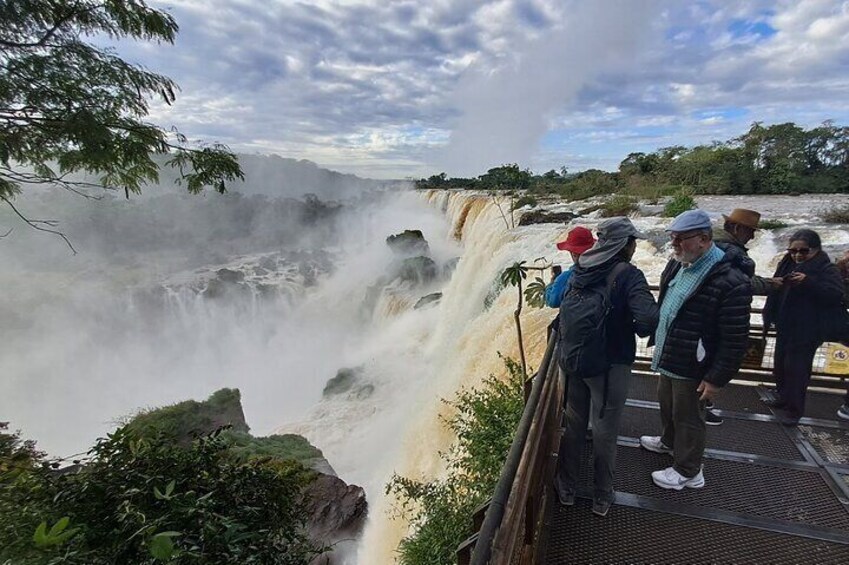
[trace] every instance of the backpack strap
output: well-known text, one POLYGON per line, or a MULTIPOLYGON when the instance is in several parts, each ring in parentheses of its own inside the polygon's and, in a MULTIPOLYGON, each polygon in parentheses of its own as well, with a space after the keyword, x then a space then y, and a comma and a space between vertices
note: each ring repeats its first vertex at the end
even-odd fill
POLYGON ((622 261, 613 266, 613 267, 606 277, 606 295, 609 301, 618 276, 630 266, 630 262, 626 261, 622 261))
MULTIPOLYGON (((612 307, 612 300, 611 295, 617 279, 620 274, 631 264, 627 261, 621 261, 615 265, 608 274, 606 278, 605 295, 608 305, 608 307, 612 307)), ((604 376, 603 394, 602 405, 599 412, 599 418, 603 420, 605 408, 607 404, 609 388, 609 370, 604 376)))

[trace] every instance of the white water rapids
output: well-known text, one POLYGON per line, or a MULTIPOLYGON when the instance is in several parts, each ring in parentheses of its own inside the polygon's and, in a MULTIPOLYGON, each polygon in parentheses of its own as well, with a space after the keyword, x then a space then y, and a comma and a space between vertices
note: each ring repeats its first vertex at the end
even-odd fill
MULTIPOLYGON (((203 399, 220 387, 239 387, 248 421, 257 436, 279 431, 302 433, 323 452, 343 480, 365 487, 371 514, 359 551, 348 561, 365 565, 388 563, 407 525, 387 517, 391 504, 382 491, 392 473, 428 478, 442 473, 438 455, 451 441, 437 417, 460 387, 477 385, 487 374, 504 372, 497 353, 518 356, 512 315, 517 302, 516 288, 498 289, 499 273, 515 261, 541 258, 568 266, 569 257, 553 247, 573 225, 595 226, 600 220, 595 212, 570 224, 542 224, 510 229, 490 197, 461 192, 414 193, 406 190, 356 205, 335 226, 336 238, 330 246, 318 240, 306 256, 263 247, 251 252, 211 254, 204 264, 175 268, 170 254, 153 250, 126 262, 81 254, 76 259, 60 258, 55 242, 40 240, 36 247, 0 240, 2 262, 0 306, 0 421, 9 421, 51 454, 66 456, 83 451, 113 427, 113 420, 147 406, 158 406, 190 398, 203 399), (368 289, 390 270, 394 260, 384 238, 407 229, 421 229, 439 266, 461 257, 451 275, 425 286, 391 285, 381 293, 373 310, 362 309, 368 289), (361 367, 361 378, 371 394, 344 394, 322 398, 323 385, 341 368, 361 367), (213 301, 199 292, 220 268, 242 277, 250 291, 213 301), (422 295, 441 290, 441 302, 418 310, 411 307, 422 295), (43 252, 52 259, 33 265, 30 254, 43 252)), ((749 248, 761 275, 770 275, 793 227, 817 228, 831 257, 849 245, 848 227, 820 225, 817 210, 849 202, 849 195, 787 197, 702 197, 698 204, 716 218, 738 206, 760 210, 765 218, 789 222, 788 229, 760 232, 749 248)), ((663 229, 668 222, 648 206, 633 222, 652 237, 639 243, 634 260, 655 284, 668 254, 663 229)), ((523 326, 529 363, 535 367, 542 355, 544 331, 555 312, 524 308, 523 326)), ((578 211, 587 202, 558 205, 558 209, 578 211)), ((146 202, 126 204, 144 214, 146 202)))

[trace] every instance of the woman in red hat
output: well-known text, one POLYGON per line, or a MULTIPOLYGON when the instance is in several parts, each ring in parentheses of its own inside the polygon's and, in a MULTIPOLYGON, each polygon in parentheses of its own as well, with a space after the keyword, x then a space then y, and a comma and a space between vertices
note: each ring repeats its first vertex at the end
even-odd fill
POLYGON ((580 256, 594 245, 596 241, 590 230, 584 227, 579 226, 572 229, 568 234, 565 240, 556 244, 559 250, 569 251, 572 259, 572 265, 565 271, 556 276, 546 288, 545 293, 545 302, 547 306, 554 308, 559 308, 567 287, 574 268, 577 263, 580 256))

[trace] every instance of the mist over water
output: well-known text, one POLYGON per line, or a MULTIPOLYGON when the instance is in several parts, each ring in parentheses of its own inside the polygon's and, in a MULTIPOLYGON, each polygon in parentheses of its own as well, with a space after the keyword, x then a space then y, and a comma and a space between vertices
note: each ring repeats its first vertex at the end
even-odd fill
MULTIPOLYGON (((113 196, 96 202, 60 191, 37 191, 20 198, 16 204, 33 218, 56 218, 80 253, 74 257, 58 238, 17 227, 11 236, 0 243, 4 267, 0 280, 4 291, 0 297, 0 372, 3 376, 0 415, 51 454, 65 456, 87 450, 97 437, 115 428, 115 420, 139 410, 192 398, 201 400, 222 386, 241 388, 247 420, 257 435, 267 434, 282 423, 297 419, 320 398, 324 384, 342 367, 358 362, 371 316, 361 308, 366 291, 395 260, 384 241, 387 236, 412 227, 444 234, 444 218, 412 193, 380 189, 341 195, 335 203, 268 195, 208 194, 196 197, 170 191, 127 201, 113 196)), ((429 243, 434 260, 448 261, 457 251, 435 239, 429 243)), ((7 210, 0 218, 3 225, 15 225, 7 210)))

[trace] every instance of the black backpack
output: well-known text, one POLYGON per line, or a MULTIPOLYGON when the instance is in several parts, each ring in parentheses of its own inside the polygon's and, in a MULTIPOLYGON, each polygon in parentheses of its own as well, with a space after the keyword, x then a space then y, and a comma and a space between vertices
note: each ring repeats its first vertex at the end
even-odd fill
MULTIPOLYGON (((559 363, 566 376, 582 379, 604 375, 606 377, 611 365, 608 359, 607 346, 606 321, 612 307, 611 296, 617 277, 630 265, 626 260, 616 264, 607 275, 605 283, 581 288, 571 286, 561 302, 559 317, 559 363)), ((605 381, 604 405, 606 404, 607 382, 605 381)), ((601 409, 603 415, 604 406, 601 409)))

